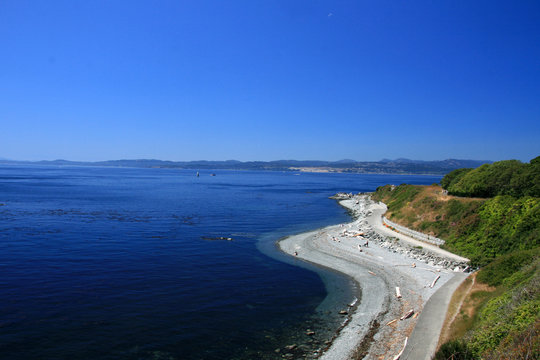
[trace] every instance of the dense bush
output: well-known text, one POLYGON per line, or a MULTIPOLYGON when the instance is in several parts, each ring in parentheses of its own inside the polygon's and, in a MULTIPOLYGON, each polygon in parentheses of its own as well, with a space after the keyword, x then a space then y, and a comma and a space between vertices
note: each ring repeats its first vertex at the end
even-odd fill
POLYGON ((478 280, 491 286, 497 286, 503 284, 503 280, 510 278, 524 266, 526 266, 537 260, 540 255, 540 248, 530 250, 513 252, 499 257, 481 270, 477 276, 478 280))
POLYGON ((481 311, 475 328, 469 336, 469 346, 477 353, 495 353, 507 344, 512 343, 516 337, 529 331, 538 320, 540 312, 540 274, 539 269, 540 261, 537 257, 533 262, 525 266, 519 271, 504 281, 503 285, 507 290, 500 295, 490 300, 481 311))
POLYGON ((522 163, 517 160, 509 160, 496 162, 492 164, 485 164, 475 169, 457 169, 447 174, 441 181, 443 188, 448 190, 450 194, 469 197, 491 197, 499 195, 510 195, 515 197, 528 196, 540 197, 540 157, 537 157, 528 163, 522 163))
MULTIPOLYGON (((442 345, 435 358, 440 359, 461 359, 464 354, 487 360, 512 359, 538 359, 540 355, 540 339, 539 335, 540 323, 539 317, 540 311, 540 258, 536 256, 512 275, 499 282, 499 289, 479 307, 479 312, 475 319, 474 325, 462 339, 454 340, 442 345)), ((519 260, 525 254, 523 252, 514 257, 514 260, 519 260)), ((481 273, 476 277, 479 281, 481 273)), ((507 258, 512 258, 510 254, 507 258)))
POLYGON ((443 188, 446 189, 452 184, 457 182, 464 176, 469 172, 473 170, 472 168, 460 168, 462 169, 457 169, 447 174, 441 179, 440 183, 443 188))
POLYGON ((471 351, 466 342, 459 340, 454 340, 446 343, 442 345, 435 355, 433 360, 447 360, 451 359, 456 360, 475 360, 480 358, 471 351))
POLYGON ((498 256, 519 250, 527 250, 540 246, 540 198, 526 197, 517 199, 510 196, 498 196, 485 202, 478 210, 475 222, 469 226, 462 229, 462 233, 448 239, 446 246, 450 249, 458 252, 468 257, 477 265, 485 265, 498 256))

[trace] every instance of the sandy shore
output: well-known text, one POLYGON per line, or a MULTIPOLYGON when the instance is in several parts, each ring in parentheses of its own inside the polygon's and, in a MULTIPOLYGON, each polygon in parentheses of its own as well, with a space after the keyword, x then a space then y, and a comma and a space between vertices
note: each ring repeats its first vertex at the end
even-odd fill
MULTIPOLYGON (((361 290, 361 301, 349 308, 348 321, 330 347, 320 358, 325 360, 332 359, 346 359, 362 354, 367 359, 394 359, 403 349, 406 338, 410 337, 419 318, 429 325, 422 330, 429 335, 416 335, 411 338, 416 340, 421 336, 427 352, 433 351, 431 343, 436 344, 440 330, 438 320, 441 327, 449 298, 453 292, 449 287, 455 288, 467 275, 461 272, 467 259, 461 258, 437 248, 418 243, 413 239, 397 235, 381 225, 381 215, 385 210, 385 205, 372 202, 368 196, 360 195, 339 203, 353 212, 355 220, 351 223, 332 226, 316 231, 291 236, 278 243, 282 251, 303 260, 337 270, 353 278, 361 290), (430 314, 420 314, 431 296, 442 288, 437 297, 447 301, 430 307, 430 314), (399 319, 411 310, 415 311, 413 315, 406 319, 399 319), (399 288, 400 298, 396 297, 396 288, 399 288)), ((420 351, 409 346, 405 354, 412 354, 411 350, 420 351)))

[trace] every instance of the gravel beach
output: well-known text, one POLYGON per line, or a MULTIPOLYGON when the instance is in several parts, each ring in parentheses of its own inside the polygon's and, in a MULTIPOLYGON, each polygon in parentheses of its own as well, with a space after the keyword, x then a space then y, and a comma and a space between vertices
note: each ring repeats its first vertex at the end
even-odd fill
MULTIPOLYGON (((361 359, 394 359, 403 351, 405 342, 411 335, 427 301, 442 287, 454 278, 448 285, 454 288, 465 279, 467 274, 462 272, 468 260, 442 250, 391 231, 382 225, 381 216, 387 208, 383 204, 373 202, 368 195, 356 195, 340 201, 341 205, 349 209, 353 215, 354 221, 288 237, 278 243, 282 251, 305 261, 333 269, 349 276, 357 282, 361 292, 361 300, 342 311, 347 313, 347 322, 329 348, 319 357, 324 360, 361 359)), ((438 295, 445 300, 440 304, 430 304, 432 319, 426 320, 430 325, 427 330, 429 335, 422 341, 429 345, 437 342, 442 320, 445 314, 449 299, 454 292, 444 288, 438 295)), ((426 349, 425 358, 429 359, 435 347, 430 345, 426 349)), ((405 353, 412 354, 410 344, 405 353)))

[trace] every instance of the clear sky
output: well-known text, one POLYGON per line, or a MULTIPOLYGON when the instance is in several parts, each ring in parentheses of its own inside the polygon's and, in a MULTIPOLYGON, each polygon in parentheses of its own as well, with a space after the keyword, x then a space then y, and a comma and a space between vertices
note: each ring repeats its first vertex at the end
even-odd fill
POLYGON ((263 160, 296 159, 340 160, 345 158, 367 161, 402 157, 425 160, 460 159, 516 159, 527 161, 540 154, 540 1, 453 0, 439 1, 212 0, 107 1, 0 0, 0 158, 23 160, 60 159, 91 161, 96 160, 151 158, 166 160, 263 160))

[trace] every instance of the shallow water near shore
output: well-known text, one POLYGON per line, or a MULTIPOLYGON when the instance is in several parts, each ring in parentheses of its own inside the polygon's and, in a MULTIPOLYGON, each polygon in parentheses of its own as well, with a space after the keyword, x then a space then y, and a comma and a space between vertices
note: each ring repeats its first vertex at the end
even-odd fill
POLYGON ((314 348, 322 346, 343 320, 335 313, 355 296, 349 279, 329 271, 303 266, 275 250, 275 241, 284 236, 350 220, 346 210, 327 197, 341 191, 356 192, 374 191, 378 185, 407 183, 428 184, 439 181, 440 177, 422 176, 335 174, 301 174, 273 172, 202 171, 198 179, 193 171, 170 169, 145 169, 73 167, 1 166, 0 172, 0 229, 0 299, 0 354, 9 359, 221 359, 276 358, 275 350, 291 343, 305 343, 314 348), (306 329, 315 330, 316 336, 306 336, 306 329), (327 286, 333 295, 327 297, 327 286))

